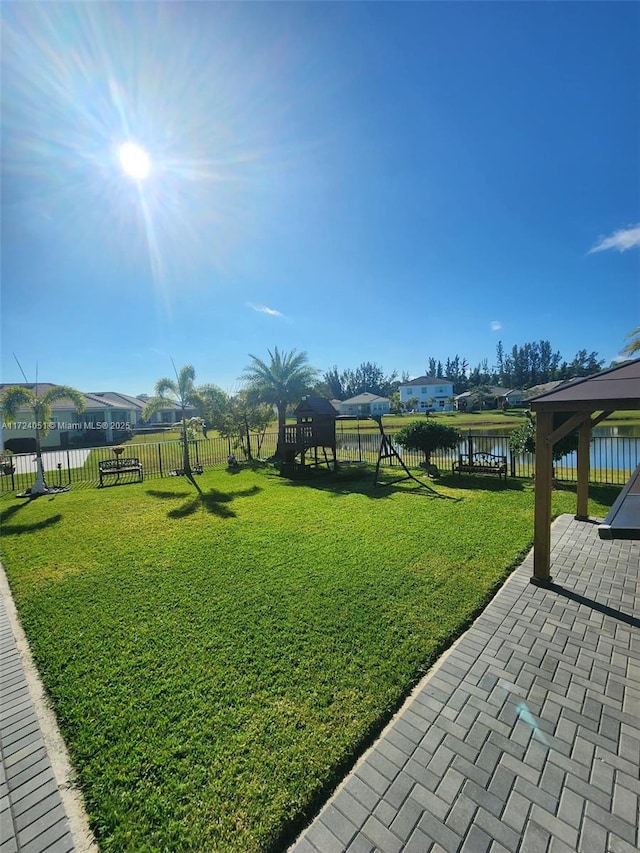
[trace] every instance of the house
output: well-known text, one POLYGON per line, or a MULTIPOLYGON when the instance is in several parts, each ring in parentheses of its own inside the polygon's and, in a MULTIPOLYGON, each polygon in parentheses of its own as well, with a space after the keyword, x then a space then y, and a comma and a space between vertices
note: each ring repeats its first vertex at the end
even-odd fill
POLYGON ((345 416, 360 417, 379 416, 390 413, 390 402, 389 398, 375 395, 369 392, 365 392, 361 394, 339 403, 339 409, 340 415, 345 416))
MULTIPOLYGON (((150 417, 148 421, 141 422, 141 424, 170 426, 182 422, 182 408, 178 405, 168 404, 167 406, 160 409, 150 417)), ((141 405, 142 410, 151 398, 145 394, 141 394, 136 398, 141 405)), ((187 419, 197 415, 196 409, 192 406, 185 406, 185 414, 187 419)))
POLYGON ((506 400, 508 405, 514 405, 510 395, 514 395, 514 399, 519 395, 520 402, 522 399, 522 392, 518 392, 507 390, 503 387, 499 386, 480 386, 460 394, 455 397, 455 406, 457 410, 466 412, 477 411, 485 409, 494 409, 500 407, 506 400))
POLYGON ((399 386, 400 400, 402 407, 406 410, 414 409, 419 412, 434 411, 450 411, 454 408, 452 402, 454 395, 453 384, 450 380, 436 378, 429 376, 421 376, 399 386))
MULTIPOLYGON (((134 398, 109 392, 98 394, 81 392, 84 399, 85 408, 82 414, 78 413, 70 400, 62 399, 52 404, 52 415, 47 434, 41 434, 41 445, 43 449, 64 448, 78 444, 89 445, 106 445, 122 440, 131 433, 139 420, 141 407, 134 404, 134 398)), ((33 423, 33 413, 28 407, 16 415, 15 423, 7 424, 4 418, 1 438, 3 447, 18 453, 35 451, 35 427, 33 423)), ((7 388, 17 384, 34 391, 36 386, 32 383, 2 383, 0 387, 0 394, 7 388)), ((41 394, 54 387, 55 383, 38 383, 38 392, 41 394)))

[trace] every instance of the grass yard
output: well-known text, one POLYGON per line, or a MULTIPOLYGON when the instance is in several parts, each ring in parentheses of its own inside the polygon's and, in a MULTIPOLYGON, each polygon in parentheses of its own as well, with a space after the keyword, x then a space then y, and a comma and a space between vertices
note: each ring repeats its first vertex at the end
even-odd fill
MULTIPOLYGON (((531 545, 533 494, 529 485, 512 481, 505 487, 492 478, 444 479, 428 491, 410 482, 373 490, 370 468, 316 477, 311 485, 279 478, 272 469, 241 469, 237 475, 220 468, 198 477, 204 501, 183 478, 78 491, 32 502, 2 499, 3 561, 31 647, 69 747, 101 851, 282 851, 444 648, 472 618, 531 545)), ((604 516, 619 490, 595 487, 589 512, 604 516)), ((554 491, 554 513, 576 511, 573 490, 554 491)))

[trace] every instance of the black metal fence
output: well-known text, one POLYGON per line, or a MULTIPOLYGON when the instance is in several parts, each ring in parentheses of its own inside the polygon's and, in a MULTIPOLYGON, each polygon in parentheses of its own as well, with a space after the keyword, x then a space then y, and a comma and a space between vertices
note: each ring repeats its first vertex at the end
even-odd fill
MULTIPOLYGON (((98 462, 114 458, 113 448, 109 447, 69 449, 43 452, 46 482, 51 486, 73 486, 95 487, 99 484, 98 462)), ((625 483, 640 462, 640 437, 598 437, 592 439, 590 480, 595 483, 620 485, 625 483)), ((442 473, 450 472, 460 453, 467 453, 469 449, 507 456, 510 477, 529 478, 534 474, 534 460, 531 454, 511 456, 508 436, 466 435, 459 448, 449 451, 438 451, 432 454, 432 461, 442 473)), ((142 463, 145 479, 176 476, 183 466, 183 447, 179 440, 125 445, 124 456, 138 458, 142 463)), ((337 435, 337 457, 340 462, 350 461, 376 463, 382 439, 378 431, 356 429, 350 432, 338 430, 337 435)), ((0 493, 23 491, 33 483, 36 469, 35 454, 11 455, 12 474, 5 466, 0 476, 0 493)), ((207 439, 200 438, 189 442, 191 465, 204 468, 226 464, 231 447, 226 439, 212 437, 207 439)), ((568 482, 577 481, 577 462, 575 452, 554 463, 556 479, 568 482)), ((265 434, 260 446, 259 457, 264 460, 275 454, 277 432, 265 434)), ((417 469, 424 460, 422 454, 396 447, 406 465, 417 469)), ((257 439, 253 446, 253 455, 258 455, 257 439)), ((243 453, 233 450, 240 459, 243 453)))

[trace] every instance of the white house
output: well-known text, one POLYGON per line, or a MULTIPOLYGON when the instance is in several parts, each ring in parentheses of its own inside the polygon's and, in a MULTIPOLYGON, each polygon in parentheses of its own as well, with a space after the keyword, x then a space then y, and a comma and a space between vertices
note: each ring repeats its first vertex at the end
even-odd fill
POLYGON ((428 376, 421 376, 399 386, 400 401, 404 409, 414 409, 419 412, 434 411, 451 411, 454 407, 452 401, 454 395, 453 383, 445 379, 440 379, 428 376))
POLYGON ((369 392, 365 392, 361 394, 339 403, 339 414, 345 416, 349 416, 368 417, 372 415, 379 416, 390 413, 390 402, 389 398, 378 396, 369 392))

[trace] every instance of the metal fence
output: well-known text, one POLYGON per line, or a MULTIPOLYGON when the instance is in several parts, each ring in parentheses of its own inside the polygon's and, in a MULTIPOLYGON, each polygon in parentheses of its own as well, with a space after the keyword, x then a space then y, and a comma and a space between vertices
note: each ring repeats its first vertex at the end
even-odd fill
MULTIPOLYGON (((114 458, 113 449, 108 447, 43 451, 46 482, 52 486, 73 486, 95 487, 99 482, 98 462, 114 458)), ((592 439, 590 482, 605 484, 624 484, 640 461, 640 437, 598 437, 592 439)), ((442 473, 450 473, 459 453, 467 453, 470 446, 476 450, 507 456, 510 477, 531 478, 534 472, 534 460, 531 454, 511 456, 508 436, 465 435, 460 447, 450 451, 438 451, 432 454, 432 461, 442 473)), ((180 440, 126 445, 125 456, 138 458, 142 463, 145 479, 174 476, 182 469, 183 449, 180 440)), ((381 438, 378 431, 357 429, 350 431, 337 431, 337 457, 340 462, 377 462, 381 438)), ((208 467, 226 464, 231 447, 226 439, 212 437, 190 441, 190 457, 192 466, 208 467)), ((35 478, 35 454, 15 454, 10 457, 14 472, 0 474, 0 493, 22 491, 31 486, 35 478)), ((554 463, 557 480, 573 482, 577 481, 577 460, 575 452, 554 463)), ((274 454, 277 442, 277 432, 265 434, 258 451, 257 438, 253 445, 253 454, 265 460, 274 454)), ((418 468, 423 460, 423 454, 396 446, 408 468, 418 468)), ((233 450, 241 458, 243 453, 233 450)))

